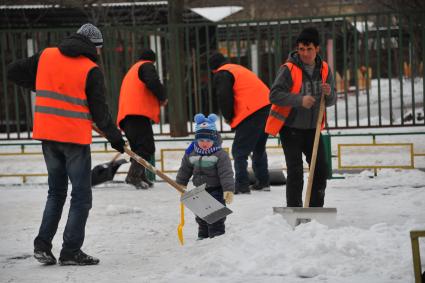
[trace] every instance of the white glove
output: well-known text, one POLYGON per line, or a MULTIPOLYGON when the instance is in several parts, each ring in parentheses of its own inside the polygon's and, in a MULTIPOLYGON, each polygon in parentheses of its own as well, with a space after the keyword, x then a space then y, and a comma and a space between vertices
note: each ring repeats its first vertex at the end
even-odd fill
POLYGON ((224 199, 226 204, 230 204, 234 201, 233 200, 234 193, 230 191, 226 191, 223 193, 223 197, 224 199))

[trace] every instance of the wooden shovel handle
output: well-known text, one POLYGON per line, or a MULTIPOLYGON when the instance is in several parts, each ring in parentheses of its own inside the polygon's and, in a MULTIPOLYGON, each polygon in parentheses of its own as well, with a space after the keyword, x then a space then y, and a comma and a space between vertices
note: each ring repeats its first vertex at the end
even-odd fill
POLYGON ((110 162, 112 163, 118 159, 121 155, 121 154, 119 151, 113 158, 110 162))
POLYGON ((308 209, 310 201, 312 188, 316 163, 318 146, 319 145, 321 128, 323 117, 325 105, 324 93, 321 96, 319 112, 317 121, 315 134, 313 147, 311 160, 308 179, 307 188, 305 196, 304 207, 308 209))
POLYGON ((169 177, 161 171, 157 169, 144 159, 132 151, 126 146, 124 146, 124 149, 126 153, 140 164, 153 173, 157 175, 172 186, 181 193, 185 192, 181 185, 180 185, 173 180, 173 179, 169 177))
MULTIPOLYGON (((147 169, 160 177, 181 193, 184 193, 185 191, 182 186, 177 183, 172 179, 159 170, 157 169, 144 159, 135 153, 131 150, 125 145, 124 147, 124 151, 132 158, 147 169)), ((95 126, 93 125, 92 127, 94 131, 95 131, 101 136, 106 138, 104 133, 99 129, 95 126)))

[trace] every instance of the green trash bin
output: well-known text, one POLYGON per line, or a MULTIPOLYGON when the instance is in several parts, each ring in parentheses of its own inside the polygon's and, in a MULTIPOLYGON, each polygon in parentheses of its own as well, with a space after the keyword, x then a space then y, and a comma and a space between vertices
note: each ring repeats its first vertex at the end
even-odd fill
POLYGON ((326 133, 321 135, 323 144, 324 144, 325 154, 328 167, 328 179, 331 179, 332 177, 332 161, 331 142, 331 135, 326 133))

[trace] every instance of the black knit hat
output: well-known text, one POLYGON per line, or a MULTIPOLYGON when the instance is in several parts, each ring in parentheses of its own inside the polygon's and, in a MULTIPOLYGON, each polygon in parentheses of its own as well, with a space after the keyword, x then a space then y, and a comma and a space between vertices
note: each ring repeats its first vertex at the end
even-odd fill
POLYGON ((150 49, 144 49, 144 51, 143 49, 139 58, 141 60, 157 61, 156 60, 156 55, 154 51, 150 49))
POLYGON ((297 46, 299 42, 300 43, 303 43, 304 45, 308 45, 312 42, 314 46, 318 46, 320 44, 320 40, 319 33, 317 29, 313 27, 308 27, 304 29, 303 29, 299 35, 296 41, 297 46))
POLYGON ((77 30, 77 32, 75 33, 80 34, 88 38, 95 46, 99 48, 102 47, 103 43, 103 37, 101 31, 95 26, 92 24, 88 23, 83 25, 77 30))
POLYGON ((227 62, 227 61, 223 54, 217 52, 213 54, 212 54, 209 59, 209 65, 211 70, 215 70, 219 68, 223 63, 227 62))

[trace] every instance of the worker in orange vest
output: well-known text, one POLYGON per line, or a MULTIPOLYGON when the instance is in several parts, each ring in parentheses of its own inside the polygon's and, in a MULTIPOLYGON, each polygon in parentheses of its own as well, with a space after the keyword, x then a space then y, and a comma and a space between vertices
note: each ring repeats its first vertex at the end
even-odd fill
POLYGON ((249 194, 251 190, 255 190, 270 191, 267 154, 265 148, 267 142, 268 136, 264 131, 265 123, 270 109, 269 94, 269 89, 254 73, 241 65, 229 63, 221 53, 214 53, 209 60, 209 64, 214 74, 213 82, 213 86, 221 112, 226 121, 235 132, 235 136, 232 146, 232 155, 234 160, 235 176, 235 194, 249 194), (249 185, 249 180, 247 168, 247 164, 248 157, 252 152, 252 165, 256 180, 253 185, 249 185))
MULTIPOLYGON (((336 97, 333 78, 327 63, 319 56, 319 32, 314 28, 310 27, 302 30, 296 41, 297 50, 290 53, 287 62, 282 65, 272 86, 270 94, 270 99, 272 106, 266 125, 266 132, 275 136, 279 133, 281 140, 287 167, 286 198, 288 207, 302 207, 303 178, 303 163, 302 154, 306 155, 306 160, 310 165, 320 102, 321 93, 325 94, 325 106, 335 105, 336 97)), ((320 140, 318 150, 310 203, 310 207, 323 207, 328 172, 328 168, 322 141, 320 140)))
POLYGON ((33 138, 42 141, 42 149, 48 173, 48 180, 49 186, 48 195, 39 232, 34 241, 34 257, 43 264, 56 264, 56 259, 52 252, 52 241, 56 233, 67 194, 69 177, 72 185, 70 208, 63 236, 63 244, 59 259, 60 265, 91 265, 99 263, 99 259, 88 255, 81 251, 85 235, 85 227, 89 212, 92 206, 90 145, 92 140, 92 125, 93 121, 105 134, 113 148, 123 153, 125 143, 120 132, 114 124, 105 100, 103 75, 97 64, 99 48, 103 45, 103 38, 99 29, 91 24, 84 24, 78 31, 62 41, 58 47, 47 48, 28 58, 15 61, 8 66, 8 78, 17 84, 35 91, 36 93, 33 129, 33 138))
MULTIPOLYGON (((154 135, 152 127, 152 123, 160 123, 160 106, 165 106, 168 101, 164 87, 160 81, 158 74, 154 65, 156 59, 156 55, 150 48, 142 51, 138 61, 131 67, 123 79, 120 92, 117 122, 118 126, 123 130, 130 144, 131 149, 137 154, 148 161, 155 152, 154 135)), ((125 180, 127 184, 132 184, 137 189, 147 189, 154 184, 146 177, 145 168, 132 159, 128 174, 125 180)))

